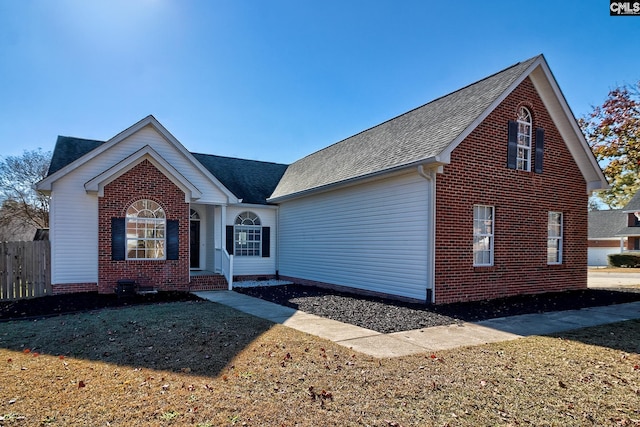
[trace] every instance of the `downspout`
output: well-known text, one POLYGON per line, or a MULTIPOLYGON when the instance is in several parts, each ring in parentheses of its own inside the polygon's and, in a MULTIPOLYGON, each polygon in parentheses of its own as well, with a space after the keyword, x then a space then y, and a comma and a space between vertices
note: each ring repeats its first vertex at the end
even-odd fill
POLYGON ((436 212, 436 170, 432 169, 425 171, 424 165, 419 165, 417 169, 419 175, 429 182, 429 208, 427 217, 430 224, 428 231, 427 245, 429 253, 429 257, 427 265, 427 281, 431 286, 431 299, 430 303, 435 303, 435 248, 436 212))
POLYGON ((279 273, 279 256, 280 244, 279 229, 280 223, 279 206, 278 204, 276 211, 276 218, 275 235, 276 237, 275 242, 276 246, 275 251, 275 276, 276 280, 280 280, 279 273))

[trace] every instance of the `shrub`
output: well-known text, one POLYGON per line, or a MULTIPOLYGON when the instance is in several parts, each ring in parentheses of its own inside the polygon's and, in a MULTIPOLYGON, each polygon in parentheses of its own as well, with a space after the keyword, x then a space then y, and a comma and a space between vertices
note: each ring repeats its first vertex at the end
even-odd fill
POLYGON ((618 267, 622 267, 635 268, 640 267, 640 253, 628 253, 626 254, 609 254, 608 257, 610 266, 618 267))

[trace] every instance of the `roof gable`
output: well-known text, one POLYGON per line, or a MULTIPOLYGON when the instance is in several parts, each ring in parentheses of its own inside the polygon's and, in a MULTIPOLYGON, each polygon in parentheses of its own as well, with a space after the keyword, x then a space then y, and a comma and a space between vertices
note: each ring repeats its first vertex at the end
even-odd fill
POLYGON ((63 137, 58 139, 53 157, 57 158, 53 171, 50 171, 47 177, 36 184, 36 189, 43 192, 50 192, 55 181, 73 172, 77 169, 98 157, 123 141, 148 127, 152 129, 165 141, 176 150, 177 156, 191 166, 219 191, 232 203, 237 203, 237 197, 228 189, 187 151, 179 141, 151 115, 149 115, 107 141, 101 143, 97 141, 63 137), (64 160, 69 162, 63 165, 64 160), (56 150, 61 154, 55 154, 56 150))
MULTIPOLYGON (((149 116, 107 141, 58 136, 47 177, 36 185, 40 191, 50 191, 53 182, 88 161, 98 156, 112 146, 145 127, 150 125, 172 143, 198 168, 215 184, 226 191, 234 203, 241 201, 245 203, 266 204, 266 199, 272 193, 288 165, 208 155, 189 153, 153 116, 149 116)), ((85 190, 99 194, 104 185, 138 163, 143 157, 149 159, 187 193, 196 199, 201 195, 200 190, 151 147, 146 146, 105 170, 85 183, 85 190)))
POLYGON ((108 184, 132 169, 143 161, 148 160, 152 164, 185 193, 185 202, 198 199, 202 194, 199 189, 187 179, 159 154, 148 145, 147 145, 111 167, 92 179, 86 182, 84 186, 87 192, 97 193, 101 197, 103 196, 104 188, 108 184))
POLYGON ((634 195, 629 201, 623 208, 622 210, 625 212, 635 212, 640 211, 640 191, 639 191, 634 194, 634 195))
POLYGON ((479 81, 312 154, 291 164, 269 200, 275 202, 390 172, 417 166, 431 164, 440 165, 449 163, 451 151, 465 138, 527 77, 531 77, 537 87, 547 89, 543 102, 553 107, 556 115, 555 120, 565 122, 563 137, 572 143, 570 149, 592 189, 602 188, 606 181, 575 121, 547 66, 543 56, 539 55, 526 61, 519 63, 479 81))

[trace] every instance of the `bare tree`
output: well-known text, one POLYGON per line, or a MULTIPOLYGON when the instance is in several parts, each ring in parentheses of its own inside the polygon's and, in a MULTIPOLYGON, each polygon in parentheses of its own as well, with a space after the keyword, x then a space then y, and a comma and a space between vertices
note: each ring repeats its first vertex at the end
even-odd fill
POLYGON ((22 156, 5 156, 0 163, 0 236, 5 240, 14 240, 23 239, 26 233, 33 233, 37 228, 49 228, 49 197, 37 192, 33 187, 35 183, 46 177, 51 158, 51 152, 44 152, 40 149, 29 151, 24 151, 22 156))

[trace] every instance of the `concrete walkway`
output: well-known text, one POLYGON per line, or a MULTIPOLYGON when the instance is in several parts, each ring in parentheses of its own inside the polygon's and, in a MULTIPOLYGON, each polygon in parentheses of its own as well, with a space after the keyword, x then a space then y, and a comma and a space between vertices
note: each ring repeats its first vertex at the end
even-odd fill
POLYGON ((463 323, 458 325, 440 326, 386 334, 325 318, 231 291, 203 291, 194 293, 199 297, 223 304, 252 315, 330 340, 359 352, 376 357, 395 357, 454 348, 516 339, 527 336, 545 334, 627 320, 640 318, 640 302, 540 314, 532 314, 492 319, 475 323, 463 323))

